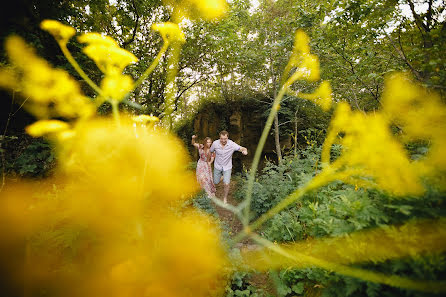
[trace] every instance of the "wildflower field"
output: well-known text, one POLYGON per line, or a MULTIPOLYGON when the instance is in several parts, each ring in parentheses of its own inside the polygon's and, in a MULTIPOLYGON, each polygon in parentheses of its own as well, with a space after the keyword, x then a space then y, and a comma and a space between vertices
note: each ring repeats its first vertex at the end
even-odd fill
MULTIPOLYGON (((446 58, 445 1, 251 1, 197 0, 47 1, 18 2, 10 14, 5 13, 0 66, 1 134, 0 145, 2 176, 0 192, 0 296, 442 296, 446 295, 446 58), (236 118, 229 110, 249 101, 260 124, 259 138, 240 137, 241 145, 254 147, 240 170, 234 170, 230 204, 204 194, 196 180, 190 137, 196 133, 198 116, 207 118, 206 126, 235 131, 236 118), (218 214, 223 210, 240 226, 235 233, 228 225, 228 218, 218 214), (208 106, 223 106, 218 115, 206 114, 208 106)), ((239 126, 250 132, 249 120, 239 126)))

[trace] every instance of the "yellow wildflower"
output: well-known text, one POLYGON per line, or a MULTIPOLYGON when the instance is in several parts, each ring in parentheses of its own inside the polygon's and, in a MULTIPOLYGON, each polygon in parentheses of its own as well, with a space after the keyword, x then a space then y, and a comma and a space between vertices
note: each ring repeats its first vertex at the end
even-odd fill
POLYGON ((310 49, 309 44, 310 40, 307 34, 302 30, 297 30, 295 34, 295 36, 293 48, 292 55, 297 55, 306 54, 310 53, 310 49))
POLYGON ((152 205, 158 207, 175 201, 188 199, 190 194, 195 191, 197 187, 193 173, 186 171, 188 156, 181 144, 175 137, 162 133, 157 133, 139 126, 134 127, 131 120, 124 118, 118 126, 110 119, 82 121, 74 127, 75 136, 70 140, 70 144, 59 147, 61 170, 67 174, 74 175, 81 179, 84 186, 90 185, 90 198, 103 192, 109 192, 108 205, 109 211, 124 213, 130 199, 152 205), (128 197, 126 200, 121 197, 128 197))
POLYGON ((294 47, 287 65, 286 66, 283 75, 282 82, 284 85, 285 81, 289 87, 293 82, 301 79, 309 81, 316 81, 320 79, 320 73, 319 62, 318 57, 310 53, 309 42, 309 37, 301 30, 296 31, 294 47), (288 78, 289 75, 292 69, 295 69, 294 73, 288 78))
POLYGON ((101 81, 101 85, 102 95, 106 98, 112 98, 115 100, 121 101, 133 88, 133 80, 131 76, 127 75, 108 75, 101 81))
POLYGON ((222 18, 226 13, 228 9, 228 3, 224 0, 164 0, 165 4, 173 6, 174 10, 174 14, 177 18, 202 19, 209 21, 217 20, 222 18))
POLYGON ((62 132, 69 129, 69 125, 65 122, 57 120, 40 120, 26 127, 26 132, 30 135, 34 137, 40 137, 49 134, 57 133, 62 132))
POLYGON ((119 47, 106 44, 95 43, 91 43, 83 49, 84 53, 93 60, 101 71, 107 75, 111 74, 112 75, 121 74, 123 71, 129 64, 137 62, 139 60, 133 54, 119 47))
POLYGON ((139 123, 143 127, 147 127, 152 129, 154 127, 155 123, 160 121, 161 120, 157 117, 152 115, 140 115, 132 117, 132 119, 135 123, 139 123))
POLYGON ((167 22, 163 23, 157 23, 152 25, 152 29, 160 33, 165 43, 166 42, 170 43, 177 42, 184 43, 185 41, 185 35, 177 24, 170 22, 167 22))
POLYGON ((140 115, 132 117, 132 120, 136 122, 144 124, 148 122, 155 122, 159 121, 159 118, 155 116, 149 115, 140 115))
POLYGON ((12 67, 7 67, 3 68, 0 68, 0 87, 16 91, 20 91, 19 90, 20 87, 18 83, 18 79, 16 73, 12 67))
POLYGON ((382 98, 383 112, 390 121, 398 125, 402 130, 403 139, 408 141, 419 140, 429 141, 429 150, 426 157, 416 162, 419 169, 427 174, 439 174, 446 179, 446 158, 444 152, 444 147, 446 147, 446 108, 442 102, 438 94, 429 91, 414 83, 408 76, 401 73, 395 73, 386 79, 382 98))
POLYGON ((308 94, 298 93, 297 97, 298 96, 305 99, 310 100, 321 106, 322 108, 323 109, 327 111, 330 107, 332 102, 332 91, 330 83, 327 81, 323 81, 320 85, 315 91, 314 93, 310 94, 308 94))
POLYGON ((65 25, 57 21, 53 20, 44 20, 40 25, 42 29, 48 31, 59 43, 66 44, 71 37, 75 35, 76 32, 74 28, 70 26, 65 25))
POLYGON ((154 292, 162 291, 168 294, 162 296, 190 296, 191 293, 195 296, 209 296, 213 290, 215 296, 218 291, 221 295, 226 280, 224 273, 224 269, 229 266, 224 250, 220 242, 220 231, 212 221, 206 216, 195 213, 183 214, 181 218, 176 220, 170 220, 163 224, 163 233, 154 250, 153 259, 150 265, 152 280, 145 290, 146 296, 155 296, 154 292), (176 280, 174 285, 172 285, 172 277, 174 274, 176 280))
POLYGON ((381 114, 372 114, 366 115, 360 112, 352 112, 347 103, 340 103, 334 115, 323 148, 322 161, 329 165, 313 180, 314 184, 322 184, 335 179, 339 179, 345 182, 362 186, 374 186, 397 195, 416 194, 421 194, 423 189, 414 166, 410 161, 402 145, 392 135, 389 128, 389 124, 381 114), (331 147, 340 133, 345 134, 338 140, 343 148, 341 156, 330 164, 330 153, 331 147))
POLYGON ((385 261, 389 259, 395 259, 427 253, 440 253, 446 251, 446 247, 443 243, 446 239, 446 219, 438 220, 419 220, 411 221, 399 226, 387 226, 361 231, 353 232, 343 236, 322 238, 318 239, 311 239, 291 244, 282 244, 281 247, 296 258, 296 260, 264 249, 253 251, 245 250, 243 256, 248 260, 247 263, 251 267, 259 270, 270 269, 278 269, 282 267, 297 267, 302 268, 316 263, 308 263, 298 261, 300 255, 303 255, 325 260, 331 263, 348 264, 370 262, 376 263, 385 261))
POLYGON ((64 70, 52 68, 47 62, 36 55, 33 48, 29 47, 20 37, 13 36, 6 39, 6 50, 12 65, 13 66, 0 72, 7 79, 0 85, 7 88, 12 88, 17 91, 20 90, 22 97, 27 98, 24 106, 29 111, 39 118, 48 118, 54 116, 62 116, 67 118, 71 118, 89 116, 94 113, 94 107, 90 100, 83 95, 77 82, 64 70))
POLYGON ((43 233, 46 237, 27 254, 26 273, 28 284, 38 280, 39 284, 49 289, 64 290, 67 283, 77 284, 72 296, 187 296, 198 296, 221 295, 226 281, 225 271, 229 265, 226 253, 221 242, 221 231, 212 218, 202 213, 186 211, 182 212, 170 202, 187 199, 196 188, 194 175, 186 171, 187 155, 180 141, 164 133, 150 133, 145 129, 138 129, 139 137, 135 138, 132 123, 123 120, 119 128, 108 120, 88 121, 77 126, 75 136, 59 150, 64 173, 62 182, 51 179, 39 185, 39 189, 59 185, 57 192, 57 203, 52 199, 29 199, 37 192, 36 185, 21 184, 0 193, 0 226, 13 226, 14 232, 0 232, 0 240, 14 239, 15 234, 40 239, 43 233), (65 262, 67 255, 60 250, 59 238, 48 238, 48 234, 66 234, 74 231, 79 232, 73 243, 76 247, 76 256, 65 262), (72 273, 65 274, 67 261, 72 273), (70 157, 73 164, 65 163, 70 157))
POLYGON ((112 38, 111 37, 94 32, 89 32, 91 33, 86 33, 79 36, 78 39, 79 43, 84 43, 92 45, 101 45, 113 47, 119 47, 118 43, 112 38))

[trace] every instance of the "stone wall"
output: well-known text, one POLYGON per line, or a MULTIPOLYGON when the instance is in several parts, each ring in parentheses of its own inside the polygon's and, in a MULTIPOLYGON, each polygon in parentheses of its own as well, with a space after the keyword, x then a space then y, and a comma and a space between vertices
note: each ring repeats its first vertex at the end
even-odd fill
MULTIPOLYGON (((226 129, 229 133, 229 138, 235 142, 247 148, 249 153, 248 156, 244 156, 240 153, 236 152, 233 156, 233 172, 241 172, 243 168, 248 169, 250 168, 255 152, 259 140, 266 120, 261 115, 257 108, 240 100, 240 103, 234 103, 229 106, 223 107, 215 104, 205 107, 195 116, 193 124, 194 133, 196 133, 200 143, 207 135, 214 140, 219 138, 219 132, 226 129)), ((273 160, 276 159, 274 138, 271 132, 263 150, 262 162, 265 156, 273 160)), ((291 136, 285 139, 281 139, 281 145, 291 147, 291 136)), ((198 158, 198 153, 194 151, 193 156, 196 161, 198 158)))

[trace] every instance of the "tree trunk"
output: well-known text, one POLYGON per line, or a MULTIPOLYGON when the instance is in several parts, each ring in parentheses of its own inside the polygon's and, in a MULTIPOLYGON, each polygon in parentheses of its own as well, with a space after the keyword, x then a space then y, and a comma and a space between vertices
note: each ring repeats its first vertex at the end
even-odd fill
POLYGON ((297 155, 297 142, 298 126, 298 117, 297 119, 298 108, 295 113, 295 125, 294 129, 295 127, 294 140, 294 157, 298 156, 297 155))
POLYGON ((276 151, 278 160, 278 164, 280 164, 282 160, 281 147, 280 145, 279 130, 278 113, 276 113, 274 119, 274 131, 275 139, 276 151))

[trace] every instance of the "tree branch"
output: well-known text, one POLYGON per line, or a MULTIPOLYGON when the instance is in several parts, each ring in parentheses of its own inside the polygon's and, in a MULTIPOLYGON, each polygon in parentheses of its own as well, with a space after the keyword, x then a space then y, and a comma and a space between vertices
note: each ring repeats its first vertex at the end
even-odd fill
POLYGON ((124 48, 135 40, 135 38, 138 27, 140 15, 138 14, 136 5, 135 0, 132 1, 132 7, 133 5, 134 12, 136 16, 135 22, 135 26, 133 28, 132 37, 128 40, 123 42, 122 47, 124 48))

